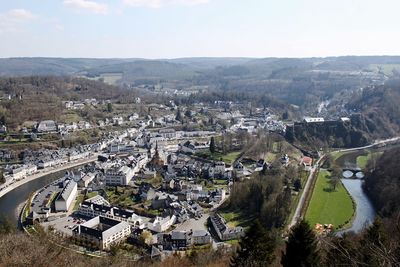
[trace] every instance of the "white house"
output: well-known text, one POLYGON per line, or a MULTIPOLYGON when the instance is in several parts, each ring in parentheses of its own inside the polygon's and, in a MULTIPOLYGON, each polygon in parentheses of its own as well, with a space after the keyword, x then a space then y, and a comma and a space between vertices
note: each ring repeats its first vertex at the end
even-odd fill
POLYGON ((148 222, 147 227, 149 230, 160 233, 161 232, 163 232, 169 229, 176 221, 176 216, 174 215, 166 217, 158 217, 158 216, 152 221, 148 222))
POLYGON ((105 174, 106 180, 106 184, 109 185, 128 185, 135 173, 134 170, 127 166, 123 166, 121 167, 115 166, 115 167, 108 169, 105 174))
POLYGON ((63 189, 60 193, 55 202, 55 208, 57 212, 62 211, 68 211, 74 199, 76 198, 77 194, 77 184, 76 182, 72 180, 68 180, 65 185, 63 189))

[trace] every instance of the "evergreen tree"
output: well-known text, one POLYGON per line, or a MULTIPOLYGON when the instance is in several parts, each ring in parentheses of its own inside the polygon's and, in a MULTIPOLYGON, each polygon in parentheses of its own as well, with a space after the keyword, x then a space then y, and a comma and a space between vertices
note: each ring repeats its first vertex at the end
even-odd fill
POLYGON ((293 187, 294 185, 294 190, 298 192, 302 187, 301 181, 298 177, 294 182, 293 187))
POLYGON ((178 121, 182 122, 182 118, 183 120, 180 108, 178 108, 177 111, 175 119, 178 121))
POLYGON ((216 150, 215 141, 214 137, 211 137, 210 144, 210 148, 209 148, 211 153, 214 154, 216 150))
POLYGON ((264 228, 258 220, 256 220, 246 233, 246 234, 241 240, 239 244, 240 247, 235 256, 231 260, 231 266, 246 267, 250 266, 254 267, 263 266, 268 266, 274 261, 275 257, 274 253, 275 247, 275 239, 271 237, 264 228))
POLYGON ((291 230, 288 241, 286 243, 286 252, 282 256, 281 260, 281 264, 285 267, 298 267, 319 266, 321 265, 320 260, 317 241, 316 236, 310 226, 306 221, 302 220, 295 225, 291 230))
POLYGON ((113 110, 113 108, 112 103, 108 103, 107 106, 107 110, 110 114, 113 110))

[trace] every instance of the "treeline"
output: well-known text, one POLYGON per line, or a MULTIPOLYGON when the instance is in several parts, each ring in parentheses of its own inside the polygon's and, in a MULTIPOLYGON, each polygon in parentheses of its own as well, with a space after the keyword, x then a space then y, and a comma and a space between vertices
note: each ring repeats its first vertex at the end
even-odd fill
POLYGON ((280 163, 276 164, 273 164, 271 168, 265 167, 263 171, 253 177, 252 179, 234 183, 226 209, 231 210, 240 211, 242 217, 255 218, 259 218, 263 225, 268 229, 283 227, 290 212, 291 200, 292 199, 290 185, 287 178, 293 179, 293 184, 297 175, 297 171, 289 169, 285 170, 281 169, 280 163), (285 190, 284 188, 285 182, 287 185, 285 190), (294 174, 289 174, 290 171, 294 174))
POLYGON ((400 213, 400 174, 399 170, 400 166, 400 156, 399 158, 400 148, 396 148, 387 151, 379 158, 375 164, 369 164, 369 170, 366 174, 365 179, 364 189, 374 205, 379 215, 384 216, 391 216, 397 213, 400 213))
POLYGON ((237 252, 232 258, 230 266, 240 267, 255 266, 272 266, 295 267, 301 266, 318 267, 332 267, 343 266, 358 267, 367 266, 371 267, 392 266, 400 266, 400 228, 398 222, 393 219, 388 219, 382 220, 378 219, 371 225, 358 234, 351 233, 340 236, 333 235, 325 236, 318 236, 306 221, 300 221, 291 229, 284 245, 281 245, 273 239, 270 231, 268 231, 257 221, 250 227, 245 236, 240 242, 240 246, 237 252))

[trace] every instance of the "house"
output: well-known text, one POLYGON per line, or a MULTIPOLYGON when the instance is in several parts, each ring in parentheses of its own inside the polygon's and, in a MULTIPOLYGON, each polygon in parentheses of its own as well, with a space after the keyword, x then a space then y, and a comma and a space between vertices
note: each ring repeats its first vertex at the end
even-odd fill
POLYGON ((63 182, 65 184, 63 189, 62 190, 59 194, 55 201, 55 208, 57 212, 63 211, 67 211, 69 210, 74 199, 76 198, 77 194, 77 184, 75 181, 71 180, 67 180, 63 182))
POLYGON ((113 124, 116 125, 122 125, 124 122, 123 117, 119 116, 114 116, 112 119, 113 124))
POLYGON ((171 234, 171 238, 172 248, 175 249, 183 249, 191 245, 191 232, 183 231, 172 231, 171 234))
POLYGON ((56 123, 52 120, 44 120, 46 121, 41 121, 37 126, 37 131, 40 132, 55 132, 57 131, 57 127, 56 123))
POLYGON ((171 195, 164 193, 157 192, 155 196, 152 200, 151 208, 156 209, 166 208, 173 202, 177 200, 177 197, 173 195, 171 195))
POLYGON ((302 159, 302 164, 303 164, 305 168, 310 168, 312 166, 313 160, 311 157, 304 156, 302 159))
POLYGON ((304 117, 304 120, 302 120, 306 123, 316 123, 320 122, 320 123, 325 121, 324 118, 314 117, 304 117))
POLYGON ((158 217, 158 216, 149 222, 147 224, 147 228, 152 231, 155 232, 159 233, 167 231, 176 221, 177 217, 174 215, 171 216, 163 217, 158 217))
POLYGON ((245 233, 243 228, 241 227, 234 227, 232 228, 228 226, 226 222, 219 214, 216 213, 212 215, 211 214, 210 219, 211 223, 219 238, 223 241, 224 241, 241 238, 245 233))
POLYGON ((130 121, 134 121, 139 119, 139 115, 136 113, 131 114, 129 117, 128 115, 128 120, 130 121))
POLYGON ((93 181, 96 176, 96 174, 94 173, 89 172, 85 174, 84 174, 78 182, 78 187, 83 188, 87 188, 92 181, 93 181))
POLYGON ((160 130, 159 130, 158 134, 162 137, 166 139, 175 139, 176 137, 176 133, 175 129, 162 129, 160 130))
POLYGON ((134 175, 134 170, 127 166, 121 166, 123 167, 117 166, 115 166, 111 168, 106 170, 105 174, 106 182, 107 185, 128 185, 134 175))
POLYGON ((147 184, 142 184, 139 189, 138 196, 139 194, 140 199, 144 201, 153 200, 156 196, 156 191, 151 185, 147 184))
POLYGON ((0 133, 6 133, 7 131, 7 127, 4 125, 0 125, 0 133))
POLYGON ((126 239, 131 233, 131 226, 127 223, 100 216, 98 216, 82 224, 78 225, 78 227, 73 230, 73 237, 87 243, 92 243, 101 250, 107 250, 113 245, 120 243, 126 239))
POLYGON ((190 141, 187 141, 182 144, 179 144, 179 150, 184 153, 195 154, 196 152, 203 151, 209 149, 209 145, 206 143, 202 143, 190 141))
POLYGON ((211 243, 212 239, 211 240, 211 236, 209 232, 205 230, 194 230, 192 233, 192 244, 195 245, 203 245, 211 243))
POLYGON ((281 162, 283 165, 287 165, 289 162, 289 156, 286 154, 281 157, 281 162))

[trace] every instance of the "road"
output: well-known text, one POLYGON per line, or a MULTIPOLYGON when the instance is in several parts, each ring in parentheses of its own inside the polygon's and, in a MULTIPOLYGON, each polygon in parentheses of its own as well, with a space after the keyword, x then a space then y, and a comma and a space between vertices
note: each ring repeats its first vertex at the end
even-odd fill
POLYGON ((390 142, 400 141, 400 137, 395 137, 393 138, 382 140, 378 140, 373 143, 373 144, 361 147, 351 148, 347 149, 343 149, 335 151, 336 152, 346 152, 360 150, 369 148, 382 144, 390 142))
POLYGON ((74 167, 92 162, 96 160, 98 156, 98 154, 93 155, 93 156, 83 160, 80 160, 65 164, 65 165, 58 166, 54 168, 52 167, 42 170, 38 173, 28 176, 27 177, 23 179, 8 185, 0 191, 0 198, 2 197, 9 192, 22 185, 28 182, 39 178, 50 174, 74 167))
POLYGON ((296 224, 299 219, 301 219, 301 210, 302 212, 304 206, 311 187, 316 176, 314 178, 314 175, 318 169, 318 168, 320 161, 324 158, 323 155, 311 169, 308 177, 300 198, 298 202, 297 206, 290 223, 288 227, 289 229, 296 224))

